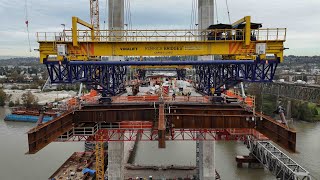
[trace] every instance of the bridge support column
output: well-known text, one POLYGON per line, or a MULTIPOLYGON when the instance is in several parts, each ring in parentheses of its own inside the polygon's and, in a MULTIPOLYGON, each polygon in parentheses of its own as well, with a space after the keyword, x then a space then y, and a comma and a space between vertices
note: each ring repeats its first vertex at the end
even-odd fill
MULTIPOLYGON (((199 30, 203 30, 207 29, 210 25, 214 24, 214 0, 198 0, 198 28, 199 30)), ((213 60, 214 58, 214 56, 212 55, 210 56, 200 56, 199 55, 198 60, 213 60)), ((207 37, 202 37, 201 40, 205 40, 202 38, 206 38, 207 37)))
POLYGON ((215 141, 211 140, 209 141, 197 141, 197 146, 196 150, 197 156, 196 161, 197 159, 198 172, 198 176, 200 180, 210 180, 215 179, 216 174, 215 171, 215 141))
POLYGON ((287 102, 287 106, 286 110, 287 114, 286 112, 287 119, 290 119, 292 114, 291 108, 292 104, 291 100, 288 100, 287 102))
MULTIPOLYGON (((124 30, 124 0, 107 0, 109 1, 108 4, 109 11, 108 16, 108 26, 109 30, 124 30)), ((109 57, 110 62, 111 61, 117 61, 124 60, 123 57, 119 56, 113 56, 109 57)), ((114 31, 116 32, 111 32, 110 36, 116 36, 120 37, 123 36, 122 32, 118 32, 114 31)), ((121 41, 121 38, 111 38, 112 41, 121 41)))
MULTIPOLYGON (((108 179, 111 180, 120 180, 124 179, 124 142, 122 141, 116 142, 118 141, 113 141, 108 143, 108 169, 107 167, 108 173, 108 179)), ((118 139, 118 137, 116 137, 114 138, 118 139)))

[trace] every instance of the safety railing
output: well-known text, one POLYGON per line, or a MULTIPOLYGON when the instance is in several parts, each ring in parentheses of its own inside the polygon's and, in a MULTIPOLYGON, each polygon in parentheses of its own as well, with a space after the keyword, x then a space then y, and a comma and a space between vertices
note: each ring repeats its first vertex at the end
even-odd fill
MULTIPOLYGON (((91 30, 78 30, 77 32, 78 42, 89 42, 93 41, 102 42, 138 42, 171 41, 175 42, 210 41, 208 42, 217 41, 219 42, 224 41, 245 41, 245 31, 242 29, 217 29, 213 30, 100 30, 95 32, 95 37, 91 36, 91 30)), ((251 35, 250 39, 253 41, 282 41, 286 40, 286 28, 277 28, 275 29, 261 29, 251 30, 251 35)), ((68 42, 72 42, 72 30, 65 30, 62 32, 38 32, 36 35, 39 42, 45 41, 68 42)))
POLYGON ((209 102, 209 98, 206 96, 177 96, 174 98, 170 96, 166 96, 162 97, 152 95, 150 96, 121 96, 113 97, 112 99, 112 103, 134 103, 153 102, 158 102, 162 101, 167 102, 192 102, 203 103, 207 103, 209 102))
POLYGON ((268 140, 268 138, 261 133, 255 129, 249 128, 235 128, 233 129, 227 129, 228 133, 230 133, 232 135, 250 135, 254 136, 257 140, 268 140))
POLYGON ((255 113, 255 96, 247 95, 246 97, 242 97, 241 93, 238 91, 228 90, 227 92, 226 90, 226 95, 230 97, 237 98, 241 105, 249 111, 253 111, 251 112, 255 113))

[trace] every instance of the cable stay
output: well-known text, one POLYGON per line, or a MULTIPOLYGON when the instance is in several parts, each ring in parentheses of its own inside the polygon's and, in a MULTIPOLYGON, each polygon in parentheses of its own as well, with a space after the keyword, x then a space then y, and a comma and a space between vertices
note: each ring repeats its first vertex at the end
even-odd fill
POLYGON ((229 24, 231 24, 231 20, 230 13, 229 9, 228 0, 226 0, 227 14, 228 14, 229 24))
POLYGON ((218 10, 217 4, 217 0, 214 0, 215 5, 215 9, 216 13, 217 24, 219 24, 218 10))
POLYGON ((26 27, 28 38, 29 51, 30 53, 32 52, 31 48, 30 35, 29 28, 29 24, 28 9, 28 2, 29 1, 25 0, 25 21, 26 27))

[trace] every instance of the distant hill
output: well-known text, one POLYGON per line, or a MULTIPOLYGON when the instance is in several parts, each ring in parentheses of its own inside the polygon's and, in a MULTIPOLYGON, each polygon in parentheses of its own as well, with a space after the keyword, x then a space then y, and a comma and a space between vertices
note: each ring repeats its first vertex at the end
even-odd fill
POLYGON ((14 58, 24 58, 26 57, 14 56, 0 56, 0 60, 4 60, 14 58))
POLYGON ((42 65, 39 62, 39 58, 33 57, 11 57, 7 59, 1 59, 1 56, 0 58, 0 66, 6 66, 10 65, 15 66, 33 66, 42 65))

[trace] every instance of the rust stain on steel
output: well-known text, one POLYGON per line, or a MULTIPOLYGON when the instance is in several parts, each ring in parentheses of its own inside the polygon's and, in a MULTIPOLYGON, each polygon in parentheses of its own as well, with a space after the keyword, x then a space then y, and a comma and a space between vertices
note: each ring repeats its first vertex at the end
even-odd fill
POLYGON ((73 127, 72 116, 73 118, 72 112, 68 112, 51 121, 50 121, 32 129, 28 132, 28 138, 29 150, 28 154, 34 154, 46 146, 50 143, 56 140, 59 136, 68 131, 72 129, 73 127))
POLYGON ((274 119, 268 116, 259 113, 255 113, 258 115, 256 116, 260 116, 264 119, 261 122, 260 117, 257 117, 257 125, 256 129, 267 137, 271 140, 276 143, 290 152, 296 152, 296 131, 293 129, 287 128, 285 125, 275 121, 274 119))

